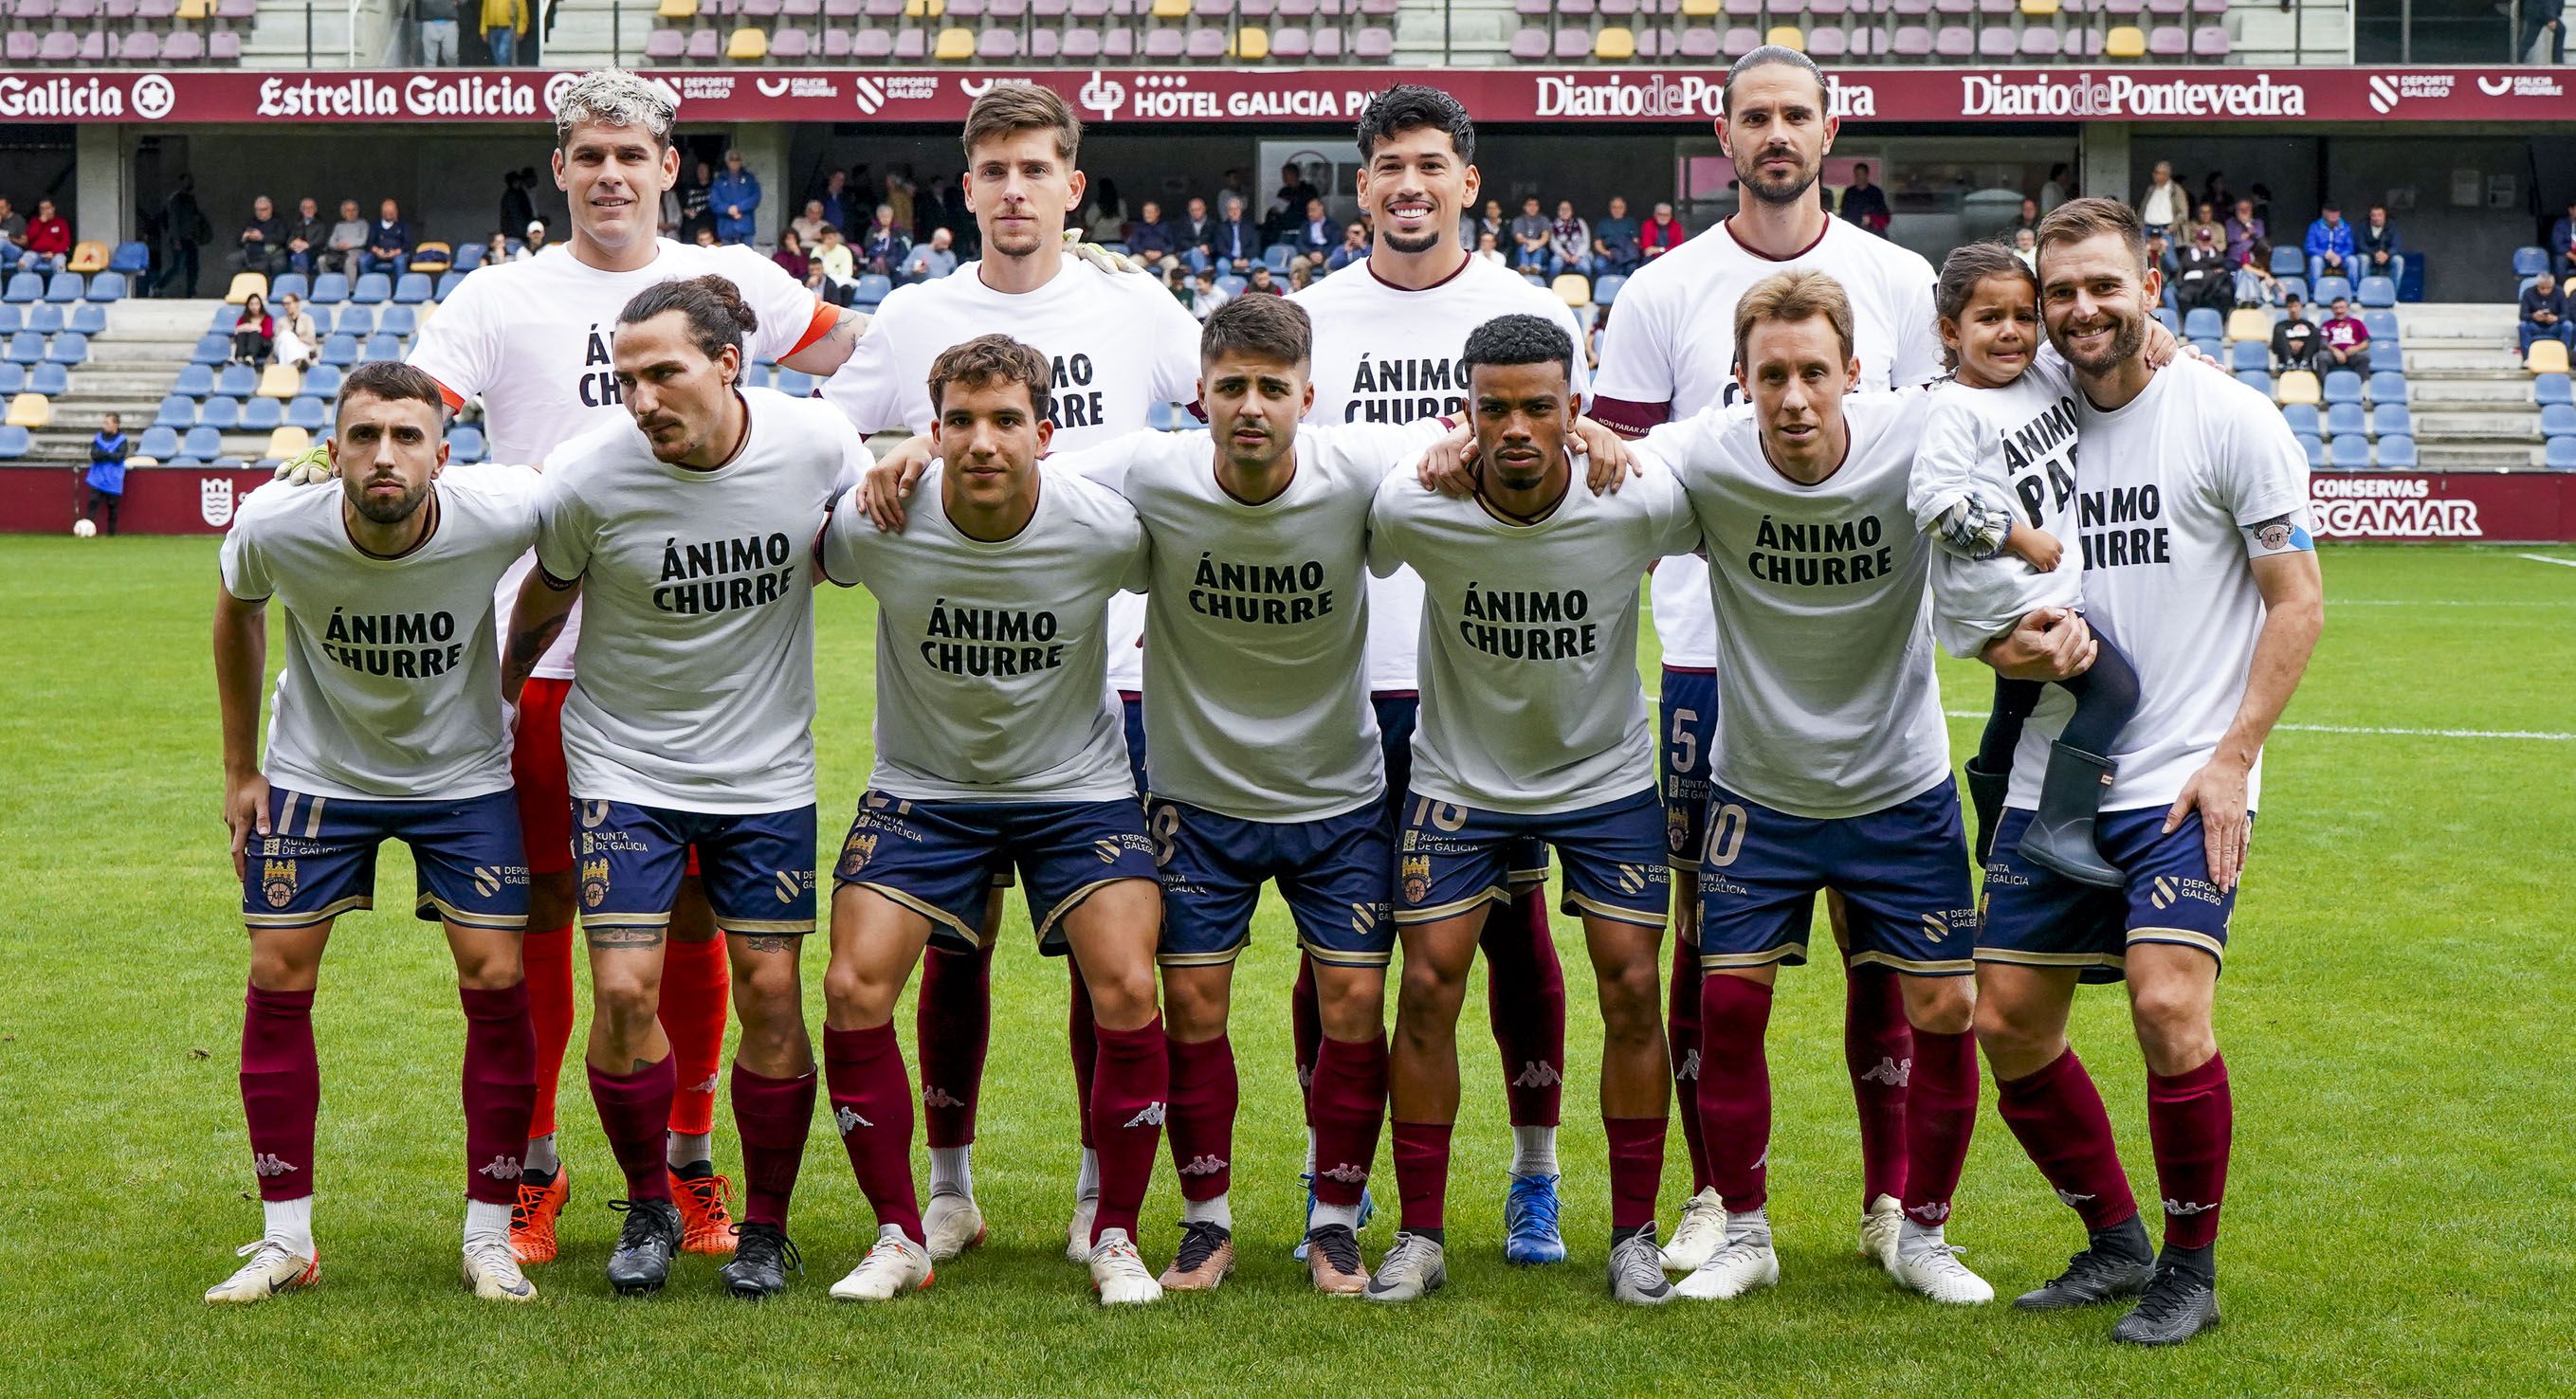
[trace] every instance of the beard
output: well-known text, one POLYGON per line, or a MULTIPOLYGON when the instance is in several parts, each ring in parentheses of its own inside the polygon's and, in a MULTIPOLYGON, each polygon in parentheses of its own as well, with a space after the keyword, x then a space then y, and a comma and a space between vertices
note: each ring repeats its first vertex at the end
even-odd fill
POLYGON ((2052 331, 2050 338, 2073 368, 2088 373, 2102 373, 2141 355, 2146 337, 2144 317, 2117 319, 2108 348, 2096 356, 2077 356, 2064 342, 2067 337, 2061 332, 2052 331))
POLYGON ((395 499, 387 500, 375 496, 369 492, 361 491, 352 503, 361 516, 378 525, 392 525, 401 523, 411 517, 427 499, 432 488, 432 482, 425 481, 395 499))
POLYGON ((1443 244, 1444 236, 1437 226, 1438 220, 1433 220, 1434 225, 1417 238, 1406 238, 1391 231, 1382 231, 1377 236, 1378 240, 1397 253, 1414 255, 1433 250, 1443 244))
POLYGON ((1785 179, 1769 180, 1760 172, 1759 161, 1772 153, 1766 150, 1757 153, 1753 161, 1737 163, 1736 171, 1740 190, 1766 204, 1777 207, 1794 205, 1801 201, 1816 184, 1819 174, 1819 166, 1801 161, 1797 169, 1785 179))

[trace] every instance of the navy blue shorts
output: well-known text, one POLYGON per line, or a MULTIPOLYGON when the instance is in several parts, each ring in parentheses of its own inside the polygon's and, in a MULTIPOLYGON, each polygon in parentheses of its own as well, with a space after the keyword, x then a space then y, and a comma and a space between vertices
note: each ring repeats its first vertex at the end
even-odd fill
MULTIPOLYGON (((1418 724, 1419 704, 1418 693, 1373 693, 1371 700, 1380 728, 1386 778, 1385 825, 1391 842, 1399 838, 1406 822, 1412 762, 1411 742, 1418 724)), ((1543 840, 1528 839, 1517 842, 1507 854, 1506 882, 1514 889, 1544 883, 1549 869, 1548 847, 1543 840)))
POLYGON ((1542 815, 1500 813, 1418 797, 1411 800, 1399 846, 1395 919, 1400 924, 1420 924, 1456 917, 1487 901, 1509 900, 1508 866, 1517 848, 1534 839, 1553 846, 1564 868, 1561 911, 1661 928, 1667 920, 1671 875, 1663 860, 1661 799, 1651 787, 1628 797, 1570 812, 1542 815))
POLYGON ((1662 796, 1665 806, 1668 861, 1673 869, 1696 873, 1704 835, 1704 820, 1709 794, 1709 745, 1713 736, 1717 697, 1714 674, 1711 670, 1665 666, 1661 673, 1660 703, 1662 796))
POLYGON ((1701 964, 1704 970, 1805 963, 1815 895, 1826 888, 1840 891, 1845 899, 1851 963, 1883 965, 1913 975, 1954 976, 1972 974, 1978 917, 1960 806, 1953 779, 1945 778, 1930 790, 1880 811, 1844 818, 1803 818, 1760 805, 1713 782, 1700 869, 1701 964))
POLYGON ((2236 894, 2209 880, 2201 819, 2195 811, 2169 836, 2160 831, 2167 807, 2101 813, 2096 826, 2096 844, 2106 860, 2129 877, 2124 889, 2101 889, 2054 875, 2022 857, 2017 848, 2035 813, 2017 808, 2005 811, 1986 872, 1984 925, 1976 944, 1977 961, 2079 970, 2082 983, 2109 983, 2124 979, 2126 948, 2143 942, 2194 946, 2222 962, 2236 894))
POLYGON ((575 800, 575 869, 585 930, 666 927, 694 846, 699 876, 718 927, 727 933, 749 935, 802 935, 815 930, 816 808, 812 805, 766 813, 703 813, 617 802, 575 800))
POLYGON ((997 876, 1017 867, 1043 953, 1060 956, 1067 951, 1060 922, 1069 911, 1104 885, 1124 879, 1157 880, 1156 852, 1137 802, 1125 799, 1082 802, 1010 803, 906 800, 871 790, 863 795, 835 870, 836 884, 868 888, 930 919, 933 939, 970 950, 981 947, 983 915, 997 876))
POLYGON ((372 909, 378 847, 385 839, 400 839, 411 849, 416 867, 416 917, 477 928, 523 930, 529 907, 528 873, 516 800, 510 790, 454 801, 373 801, 313 796, 272 787, 267 798, 271 835, 249 837, 245 852, 243 918, 250 927, 301 928, 325 922, 346 911, 372 909))
POLYGON ((1126 749, 1136 790, 1140 796, 1150 790, 1147 777, 1147 742, 1140 694, 1121 691, 1126 749))
POLYGON ((1232 962, 1249 943, 1252 919, 1264 882, 1276 882, 1295 919, 1300 947, 1316 961, 1328 965, 1386 967, 1396 939, 1388 900, 1392 845, 1375 806, 1309 821, 1274 823, 1235 818, 1159 797, 1146 808, 1165 902, 1158 961, 1167 966, 1217 965, 1232 962))

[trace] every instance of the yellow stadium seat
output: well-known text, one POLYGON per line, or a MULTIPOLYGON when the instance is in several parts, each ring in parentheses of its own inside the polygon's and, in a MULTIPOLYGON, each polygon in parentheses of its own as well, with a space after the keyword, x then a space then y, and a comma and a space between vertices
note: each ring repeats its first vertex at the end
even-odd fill
POLYGON ((2020 0, 2020 13, 2026 17, 2035 18, 2046 18, 2056 16, 2060 11, 2060 0, 2020 0))
POLYGON ((1153 0, 1151 12, 1154 17, 1162 19, 1179 19, 1188 17, 1193 11, 1191 0, 1153 0))
POLYGON ((944 12, 945 0, 906 0, 904 12, 907 18, 933 18, 942 16, 944 12))
POLYGON ((2321 401, 2321 387, 2317 374, 2306 370, 2291 370, 2283 373, 2276 382, 2275 391, 2276 400, 2283 405, 2319 405, 2321 401))
POLYGON ((199 21, 209 18, 212 11, 210 0, 178 0, 176 18, 182 21, 199 21))
POLYGON ((1238 29, 1229 44, 1228 56, 1240 60, 1255 61, 1265 59, 1270 55, 1269 38, 1265 28, 1255 25, 1247 25, 1238 29))
POLYGON ((2146 51, 2145 37, 2141 28, 2123 25, 2112 28, 2105 37, 2103 53, 2106 57, 2116 59, 2135 59, 2143 57, 2146 51))
POLYGON ((255 394, 260 397, 290 400, 298 396, 301 388, 301 372, 291 364, 270 364, 263 369, 255 394))
POLYGON ((2554 339, 2535 340, 2525 362, 2525 367, 2534 374, 2566 374, 2570 372, 2570 357, 2566 345, 2554 339))
POLYGON ((1579 308, 1588 305, 1591 300, 1591 287, 1588 279, 1580 274, 1568 273, 1556 277, 1551 285, 1551 291, 1569 307, 1579 308))
POLYGON ((86 274, 105 270, 109 264, 111 253, 106 243, 95 241, 86 241, 76 244, 66 270, 86 274))
POLYGON ((1804 36, 1801 29, 1794 25, 1780 25, 1769 28, 1765 37, 1765 44, 1789 49, 1799 52, 1804 52, 1804 36))
POLYGON ((250 295, 256 293, 265 299, 268 291, 267 279, 263 274, 245 271, 234 276, 224 299, 229 303, 239 305, 244 304, 250 295))
POLYGON ((976 43, 973 31, 964 27, 948 27, 939 32, 931 57, 941 61, 962 61, 974 59, 976 53, 976 43))
POLYGON ((735 30, 729 38, 726 49, 726 58, 737 61, 765 59, 767 52, 767 38, 765 30, 746 26, 735 30))
POLYGON ((685 20, 694 18, 698 12, 698 0, 661 0, 656 14, 661 18, 667 20, 685 20))
POLYGON ((1681 13, 1687 17, 1714 17, 1722 13, 1721 0, 1682 0, 1681 13))
POLYGON ((2226 322, 2225 337, 2228 341, 2252 340, 2268 342, 2271 332, 2271 320, 2260 308, 2240 307, 2231 312, 2226 322))
POLYGON ((1603 60, 1622 61, 1634 58, 1636 49, 1633 32, 1627 28, 1614 26, 1602 29, 1596 36, 1595 56, 1603 60))
POLYGON ((281 426, 270 434, 263 456, 268 459, 285 460, 300 456, 312 446, 306 429, 294 426, 281 426))
POLYGON ((439 241, 425 241, 416 246, 408 263, 408 270, 433 274, 448 270, 452 266, 453 254, 449 244, 439 241))
POLYGON ((41 429, 50 425, 51 415, 50 401, 43 395, 31 392, 21 392, 11 400, 6 417, 6 424, 31 429, 41 429))

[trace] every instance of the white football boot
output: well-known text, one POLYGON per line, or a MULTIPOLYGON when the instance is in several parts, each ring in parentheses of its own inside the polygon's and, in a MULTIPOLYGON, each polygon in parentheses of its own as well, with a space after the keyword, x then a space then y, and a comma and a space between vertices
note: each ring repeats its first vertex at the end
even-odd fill
POLYGON ((318 1249, 311 1255, 298 1255, 283 1245, 263 1237, 239 1248, 235 1253, 250 1260, 204 1294, 204 1300, 211 1304, 247 1304, 265 1301, 280 1294, 309 1288, 319 1282, 318 1249))
POLYGON ((830 1298, 840 1301, 887 1301, 930 1286, 934 1276, 931 1257, 928 1251, 905 1236, 897 1225, 882 1225, 876 1242, 853 1270, 828 1290, 830 1298))
POLYGON ((1981 1305, 1993 1301, 1994 1293, 1992 1286, 1964 1265, 1936 1229, 1914 1239, 1901 1241, 1896 1262, 1887 1271, 1898 1285, 1938 1302, 1954 1305, 1981 1305))
POLYGON ((532 1283, 524 1276, 517 1256, 505 1236, 470 1241, 464 1248, 461 1263, 462 1280, 478 1299, 510 1302, 529 1302, 538 1294, 532 1283))
POLYGON ((1423 1234, 1399 1232, 1392 1246, 1369 1281, 1363 1295, 1373 1301, 1392 1303, 1416 1301, 1446 1285, 1444 1245, 1423 1234))
POLYGON ((1725 1210, 1716 1189, 1704 1188, 1686 1202, 1670 1240, 1661 1250, 1661 1267, 1669 1274, 1686 1274, 1697 1269, 1726 1242, 1725 1210))
POLYGON ((1098 1242, 1087 1255, 1088 1267, 1101 1304, 1105 1306, 1144 1304, 1161 1300, 1164 1289, 1144 1263, 1136 1247, 1124 1229, 1103 1229, 1098 1242))
POLYGON ((1088 1265, 1093 1254, 1092 1235, 1098 1207, 1097 1193, 1078 1197, 1068 1226, 1066 1255, 1069 1262, 1079 1265, 1088 1265))
POLYGON ((1777 1285, 1781 1273, 1767 1218, 1758 1209, 1741 1218, 1730 1216, 1728 1242, 1697 1269, 1674 1286, 1677 1295, 1693 1300, 1727 1300, 1761 1288, 1777 1285))
POLYGON ((1897 1244, 1904 1217, 1901 1204, 1895 1197, 1882 1194, 1872 1200, 1860 1220, 1858 1251, 1862 1257, 1891 1272, 1897 1265, 1897 1244))
POLYGON ((952 1260, 967 1250, 978 1247, 986 1240, 987 1226, 979 1207, 971 1196, 949 1193, 933 1194, 922 1216, 928 1255, 934 1263, 952 1260))

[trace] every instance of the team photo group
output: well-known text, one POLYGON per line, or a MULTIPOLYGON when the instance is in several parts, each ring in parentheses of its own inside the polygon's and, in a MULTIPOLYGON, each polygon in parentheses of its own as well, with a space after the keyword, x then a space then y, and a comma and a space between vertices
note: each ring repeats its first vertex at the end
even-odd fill
POLYGON ((208 1303, 267 1302, 321 1279, 315 990, 335 919, 372 906, 381 843, 410 847, 418 917, 444 928, 465 1013, 463 1282, 483 1299, 535 1300, 571 1195, 556 1094, 574 1041, 614 1166, 612 1290, 659 1292, 681 1253, 713 1255, 723 1291, 773 1298, 804 1270, 788 1214, 819 1108, 874 1220, 836 1188, 797 1217, 838 1301, 897 1300, 988 1239, 972 1162, 1006 901, 1066 970, 1079 1163, 1062 1244, 1106 1305, 1220 1287, 1240 1264, 1229 1202, 1238 1102, 1233 973, 1269 884, 1295 926, 1294 987, 1246 981, 1246 1020, 1292 1023, 1307 1142, 1303 1263, 1315 1291, 1396 1305, 1443 1289, 1450 1242, 1532 1266, 1605 1259, 1608 1295, 1627 1305, 1725 1301, 1784 1282, 1765 1200, 1774 1107, 1765 1036, 1783 968, 1839 962, 1860 1147, 1859 1251, 1929 1303, 1991 1304, 1998 1284, 1963 1262, 1951 1207, 1985 1098, 2074 1219, 2065 1271, 2007 1287, 2022 1309, 2102 1307, 2112 1340, 2171 1345, 2219 1322, 2216 1258, 2233 1109, 2211 1015, 2261 791, 2261 748, 2306 670, 2324 616, 2303 449, 2270 403, 2163 332, 2140 217, 2116 199, 2073 198, 2045 214, 2032 251, 1972 243, 1940 266, 1826 210, 1817 187, 1837 129, 1811 59, 1762 47, 1729 71, 1717 130, 1738 182, 1738 211, 1635 272, 1596 348, 1562 299, 1461 242, 1483 188, 1470 112, 1433 87, 1390 87, 1357 123, 1367 257, 1287 296, 1246 292, 1199 321, 1157 279, 1065 234, 1084 193, 1078 119, 1046 86, 994 85, 973 103, 961 147, 982 257, 861 312, 828 304, 752 249, 669 242, 654 219, 680 168, 669 89, 612 69, 564 86, 552 163, 573 236, 462 280, 408 354, 348 373, 331 439, 244 500, 222 548, 214 637, 230 835, 251 951, 239 1079, 264 1227, 208 1303), (1499 1238, 1447 1232, 1462 1014, 1481 961, 1513 1140, 1499 1238), (2123 984, 2145 1066, 2152 1190, 2143 1206, 2067 1024, 2079 985, 2123 984), (1591 967, 1607 1182, 1565 1177, 1557 1161, 1570 995, 1552 915, 1591 967), (874 680, 822 674, 823 700, 873 705, 871 752, 815 752, 817 587, 864 588, 874 606, 874 680), (1983 731, 1956 779, 1935 656, 1981 661, 1983 731), (1599 1252, 1564 1237, 1560 1190, 1606 1191, 1611 1229, 1599 1252), (817 762, 868 772, 846 832, 817 812, 817 762), (1165 1149, 1183 1209, 1176 1241, 1138 1220, 1165 1149), (448 465, 445 425, 479 412, 492 464, 448 465), (740 1144, 739 1178, 717 1172, 711 1143, 721 1094, 740 1144), (769 361, 816 378, 806 399, 747 383, 769 361), (1360 1232, 1385 1200, 1398 1229, 1373 1261, 1360 1232), (1690 1193, 1661 1189, 1677 1120, 1690 1193), (1641 622, 1660 643, 1656 694, 1640 683, 1641 622), (1191 431, 1151 428, 1164 404, 1190 405, 1191 431), (283 667, 265 695, 272 600, 283 667), (819 1048, 804 979, 821 971, 819 1048))

